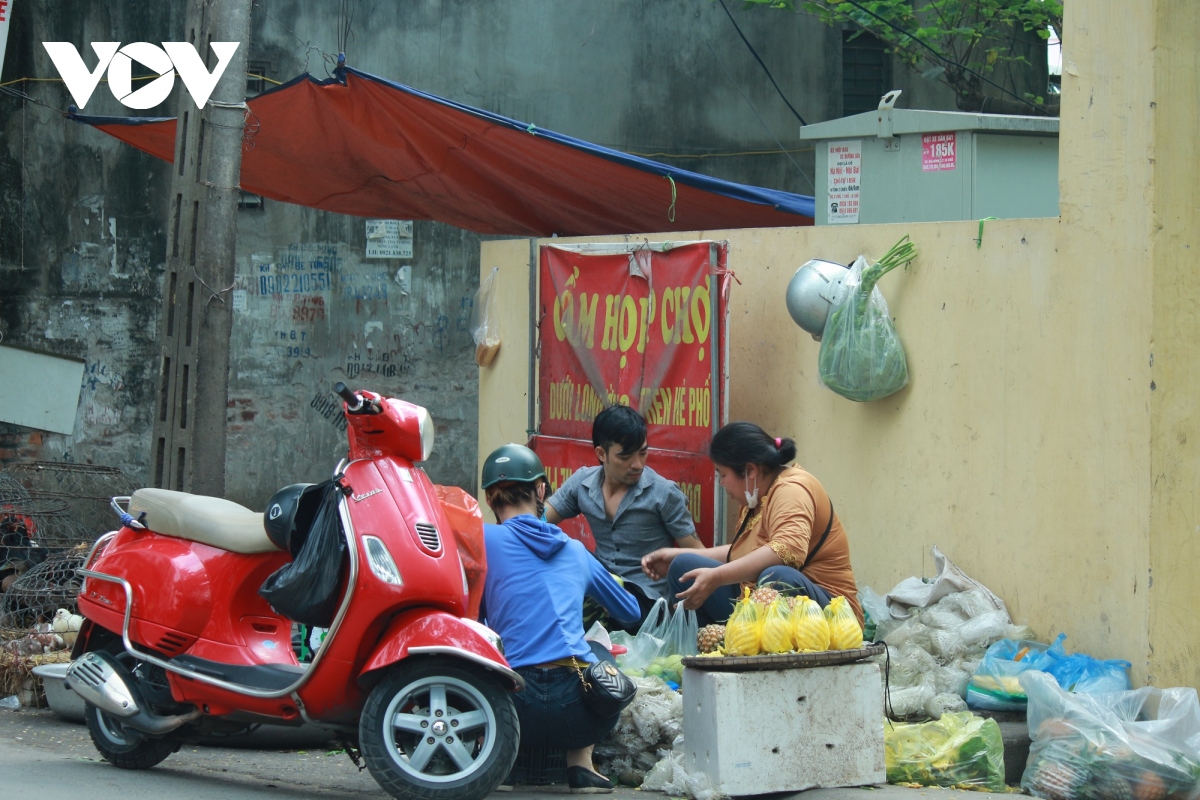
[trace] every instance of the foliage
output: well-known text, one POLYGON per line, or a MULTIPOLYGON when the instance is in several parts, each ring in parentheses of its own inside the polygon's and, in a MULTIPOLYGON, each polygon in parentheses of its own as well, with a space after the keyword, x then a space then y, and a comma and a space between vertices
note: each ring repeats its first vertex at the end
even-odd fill
MULTIPOLYGON (((942 80, 955 91, 960 109, 977 111, 983 99, 984 86, 1000 66, 1029 64, 1020 47, 1034 36, 1047 40, 1051 30, 1062 40, 1063 0, 930 0, 918 3, 913 0, 858 0, 850 3, 832 0, 744 0, 745 7, 765 7, 813 14, 829 25, 850 23, 880 39, 904 63, 927 77, 942 80)), ((1030 102, 1056 113, 1043 97, 1030 95, 1018 104, 1024 108, 1015 113, 1031 113, 1030 102)))

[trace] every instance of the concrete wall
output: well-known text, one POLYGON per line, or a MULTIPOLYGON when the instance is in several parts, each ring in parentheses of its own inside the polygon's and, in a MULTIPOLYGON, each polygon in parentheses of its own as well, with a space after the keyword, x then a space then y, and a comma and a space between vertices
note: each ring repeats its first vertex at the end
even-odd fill
MULTIPOLYGON (((1197 122, 1196 52, 1200 10, 1188 3, 1159 0, 1152 15, 1116 18, 1100 0, 1076 0, 1068 5, 1061 146, 1061 219, 989 221, 979 248, 976 222, 699 232, 694 237, 729 240, 729 266, 741 277, 731 297, 731 418, 752 420, 798 441, 799 460, 828 487, 849 532, 857 579, 882 592, 907 575, 931 575, 928 546, 937 543, 957 564, 1004 597, 1015 619, 1029 623, 1045 638, 1065 630, 1070 648, 1133 661, 1135 683, 1200 686, 1196 532, 1197 432, 1194 409, 1200 371, 1196 307, 1197 176, 1192 135, 1197 122), (878 257, 903 234, 910 234, 921 254, 909 272, 893 273, 881 283, 909 357, 911 384, 895 396, 865 406, 844 400, 817 384, 817 344, 792 323, 781 299, 797 266, 813 256, 838 260, 859 252, 878 257)), ((480 452, 523 435, 524 377, 511 359, 480 376, 480 452)), ((500 263, 514 290, 506 331, 520 330, 528 294, 520 291, 529 247, 489 242, 483 246, 483 264, 500 263)))
MULTIPOLYGON (((35 458, 119 466, 141 481, 146 479, 156 374, 156 339, 166 238, 167 165, 84 126, 66 121, 55 111, 71 102, 62 84, 38 83, 16 86, 53 109, 0 93, 0 337, 3 341, 87 360, 74 432, 70 435, 44 433, 0 422, 0 462, 35 458)), ((182 4, 99 3, 73 1, 17 3, 9 34, 3 78, 55 75, 40 42, 109 40, 109 32, 120 31, 125 41, 177 39, 182 31, 182 4)), ((121 115, 128 113, 101 83, 86 108, 87 113, 121 115)), ((38 375, 18 376, 29 383, 33 403, 39 388, 38 375)))

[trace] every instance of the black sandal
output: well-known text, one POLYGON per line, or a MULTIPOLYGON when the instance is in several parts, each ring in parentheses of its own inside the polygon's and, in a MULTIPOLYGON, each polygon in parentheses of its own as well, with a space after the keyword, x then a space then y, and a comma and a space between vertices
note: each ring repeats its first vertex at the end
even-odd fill
POLYGON ((615 785, 613 781, 581 766, 569 766, 567 770, 567 781, 570 792, 576 794, 607 793, 612 791, 615 785))

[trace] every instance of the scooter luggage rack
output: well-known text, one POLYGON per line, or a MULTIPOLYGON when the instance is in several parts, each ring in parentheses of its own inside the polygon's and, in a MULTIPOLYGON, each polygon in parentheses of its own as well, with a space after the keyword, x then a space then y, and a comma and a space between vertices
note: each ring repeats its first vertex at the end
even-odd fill
MULTIPOLYGON (((125 593, 126 603, 121 633, 125 649, 133 656, 170 672, 233 692, 262 699, 274 699, 284 697, 299 691, 309 680, 329 648, 323 646, 318 650, 308 668, 295 683, 281 690, 264 690, 223 680, 173 663, 148 653, 143 653, 135 648, 129 635, 129 630, 132 613, 133 595, 131 584, 123 578, 81 567, 77 572, 86 577, 119 584, 125 593)), ((350 566, 346 595, 327 633, 326 640, 331 641, 336 635, 352 601, 359 568, 356 540, 344 496, 339 499, 339 512, 348 545, 350 566)), ((113 506, 117 508, 117 500, 126 498, 113 498, 113 506)), ((303 704, 298 704, 304 718, 303 704)), ((90 555, 85 565, 92 563, 90 555)))

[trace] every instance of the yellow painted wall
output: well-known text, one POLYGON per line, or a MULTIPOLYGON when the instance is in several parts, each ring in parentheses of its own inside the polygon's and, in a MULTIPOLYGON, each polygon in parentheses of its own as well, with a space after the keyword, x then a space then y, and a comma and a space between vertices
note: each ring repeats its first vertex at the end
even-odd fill
POLYGON ((1200 579, 1200 509, 1196 503, 1200 468, 1197 457, 1200 434, 1197 405, 1200 394, 1200 321, 1196 302, 1200 297, 1200 164, 1195 143, 1200 124, 1200 49, 1200 7, 1188 0, 1158 3, 1153 91, 1143 91, 1141 99, 1154 119, 1154 141, 1147 158, 1153 169, 1154 200, 1153 241, 1153 369, 1151 463, 1150 560, 1152 579, 1149 641, 1153 649, 1150 676, 1155 685, 1200 685, 1200 579))
MULTIPOLYGON (((1191 251, 1200 247, 1194 138, 1197 126, 1197 9, 1185 0, 1157 2, 1157 16, 1116 15, 1102 0, 1072 0, 1068 4, 1060 167, 1061 219, 989 221, 979 248, 976 222, 704 232, 670 239, 711 238, 730 241, 730 266, 741 279, 731 296, 731 419, 750 419, 798 441, 799 460, 827 486, 849 531, 857 578, 883 592, 905 576, 933 574, 927 549, 934 544, 1006 600, 1015 619, 1030 623, 1044 638, 1065 630, 1069 648, 1133 661, 1135 682, 1200 685, 1200 591, 1192 577, 1197 563, 1196 456, 1186 441, 1200 442, 1193 415, 1199 360, 1195 303, 1199 287, 1191 251), (921 251, 910 271, 892 273, 880 283, 909 355, 911 384, 898 395, 872 404, 853 404, 817 384, 817 345, 789 319, 782 297, 797 266, 814 257, 844 261, 861 252, 876 258, 905 233, 921 251)), ((522 241, 484 243, 482 267, 502 264, 512 305, 505 308, 506 360, 480 374, 480 453, 525 435, 525 352, 529 245, 522 241)))

